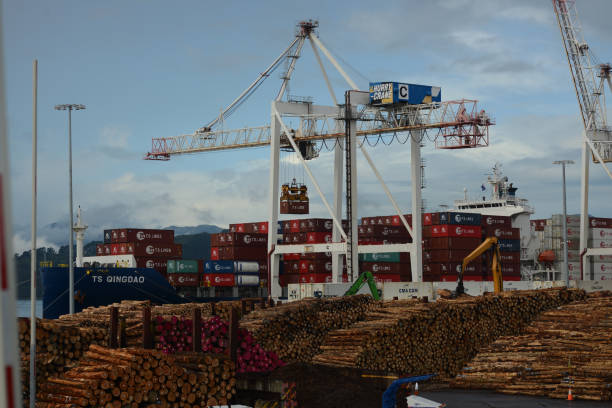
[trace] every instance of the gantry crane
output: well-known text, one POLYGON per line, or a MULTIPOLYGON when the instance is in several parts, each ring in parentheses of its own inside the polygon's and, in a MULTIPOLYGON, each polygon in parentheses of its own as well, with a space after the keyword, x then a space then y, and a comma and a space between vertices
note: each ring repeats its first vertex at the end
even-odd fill
POLYGON ((427 133, 439 149, 451 149, 485 147, 489 145, 489 127, 494 124, 484 110, 479 110, 477 100, 463 100, 414 104, 400 103, 375 107, 369 103, 369 92, 361 91, 315 34, 319 22, 308 20, 299 23, 296 37, 280 56, 238 97, 215 119, 191 134, 172 137, 156 138, 152 139, 152 149, 144 158, 151 160, 169 160, 172 155, 263 146, 270 145, 270 191, 268 250, 271 255, 269 273, 269 294, 273 297, 281 296, 278 281, 278 262, 282 253, 333 252, 332 282, 341 281, 342 271, 340 256, 346 254, 348 277, 353 280, 359 276, 357 254, 364 252, 411 252, 412 281, 422 281, 421 188, 421 163, 420 148, 427 133), (334 223, 332 243, 305 245, 276 245, 279 208, 279 151, 292 148, 298 157, 334 223), (412 238, 413 243, 402 244, 357 246, 357 195, 356 150, 359 147, 412 238), (365 148, 365 142, 389 134, 397 135, 409 133, 402 142, 411 144, 412 214, 413 226, 409 225, 365 148), (214 130, 215 126, 244 101, 284 59, 287 67, 280 90, 271 104, 271 122, 269 126, 252 127, 230 130, 214 130), (296 62, 307 39, 310 43, 333 101, 333 106, 314 105, 310 100, 282 100, 296 62), (306 162, 317 156, 316 144, 334 139, 334 199, 332 208, 306 162), (341 105, 337 100, 318 51, 324 54, 350 86, 341 105), (347 213, 348 225, 345 232, 340 221, 342 217, 343 153, 345 161, 347 213), (288 127, 282 119, 288 117, 300 120, 296 128, 288 127))
POLYGON ((581 207, 581 218, 580 249, 582 256, 589 255, 612 254, 612 249, 587 249, 589 220, 588 215, 589 170, 590 160, 589 156, 600 163, 611 179, 612 174, 605 163, 612 162, 612 129, 608 124, 605 97, 605 83, 612 91, 611 68, 610 63, 599 63, 583 37, 576 7, 575 0, 553 0, 553 5, 561 35, 582 118, 584 129, 582 145, 581 207))

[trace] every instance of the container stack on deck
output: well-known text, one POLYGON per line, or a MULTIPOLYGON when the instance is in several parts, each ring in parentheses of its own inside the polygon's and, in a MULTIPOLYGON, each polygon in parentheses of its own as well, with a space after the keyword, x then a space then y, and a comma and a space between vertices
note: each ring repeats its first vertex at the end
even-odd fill
MULTIPOLYGON (((289 254, 283 254, 282 265, 282 273, 280 279, 283 286, 289 283, 320 283, 331 282, 332 264, 332 256, 330 252, 325 253, 289 254)), ((283 244, 315 244, 332 242, 332 237, 333 223, 331 219, 313 218, 308 219, 298 219, 282 221, 282 240, 283 244)))
MULTIPOLYGON (((562 264, 564 259, 563 232, 563 215, 557 214, 548 219, 531 220, 531 226, 535 233, 540 247, 553 253, 554 259, 547 258, 540 261, 545 267, 549 266, 558 271, 562 271, 562 264)), ((580 215, 568 215, 566 219, 567 231, 568 267, 570 280, 576 280, 581 279, 580 260, 580 215)), ((588 242, 587 246, 591 248, 612 248, 612 218, 605 218, 589 217, 588 242)), ((612 255, 600 255, 584 259, 584 279, 599 280, 612 280, 612 255)))
MULTIPOLYGON (((407 282, 411 281, 411 270, 409 253, 403 252, 391 252, 387 253, 364 253, 359 255, 360 267, 360 271, 371 271, 376 282, 407 282)), ((406 243, 413 242, 407 230, 398 215, 392 216, 363 217, 358 233, 359 241, 359 245, 372 245, 406 243)), ((409 225, 412 226, 412 219, 411 215, 404 215, 409 225)))
POLYGON ((212 287, 231 287, 260 286, 260 279, 267 279, 267 252, 268 222, 258 222, 255 223, 230 224, 230 233, 211 234, 211 253, 210 260, 204 263, 203 286, 212 287))
POLYGON ((182 255, 182 245, 174 243, 174 230, 146 229, 124 228, 122 229, 113 229, 104 231, 104 243, 96 246, 96 256, 134 255, 136 262, 136 267, 143 268, 153 268, 165 276, 167 273, 167 260, 180 259, 182 255))

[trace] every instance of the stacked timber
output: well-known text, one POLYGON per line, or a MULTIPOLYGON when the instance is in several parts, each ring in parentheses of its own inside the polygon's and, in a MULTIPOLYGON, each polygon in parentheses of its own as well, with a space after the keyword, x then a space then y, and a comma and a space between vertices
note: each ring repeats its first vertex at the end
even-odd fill
MULTIPOLYGON (((36 380, 38 385, 49 376, 54 376, 64 371, 81 358, 91 344, 100 344, 104 342, 106 335, 104 331, 91 327, 75 327, 51 320, 37 319, 36 330, 36 357, 36 380)), ((30 343, 30 319, 20 317, 18 324, 21 363, 22 389, 25 397, 29 394, 30 343)))
POLYGON ((364 318, 367 312, 378 305, 369 295, 358 295, 348 297, 325 299, 307 299, 253 312, 241 319, 240 326, 252 333, 261 346, 266 350, 273 351, 285 362, 308 362, 317 354, 326 334, 331 331, 341 328, 345 328, 364 318))
POLYGON ((421 303, 412 300, 383 302, 382 307, 369 311, 364 320, 349 327, 329 332, 320 348, 321 352, 311 360, 315 364, 356 368, 413 375, 432 372, 454 376, 480 348, 490 343, 500 336, 517 334, 532 320, 542 312, 585 297, 585 292, 577 290, 554 289, 537 291, 507 292, 501 294, 476 297, 464 297, 453 300, 440 300, 435 303, 421 303))
POLYGON ((50 378, 38 388, 36 407, 118 407, 173 406, 186 408, 206 406, 226 405, 235 393, 235 373, 233 363, 224 357, 197 353, 189 353, 173 356, 168 356, 156 351, 133 348, 117 350, 96 346, 92 346, 78 365, 60 376, 50 378))
POLYGON ((126 346, 141 346, 143 327, 142 312, 145 307, 150 307, 152 316, 162 318, 166 320, 176 317, 192 317, 194 309, 200 309, 203 317, 211 317, 216 315, 227 321, 233 307, 238 312, 239 318, 244 313, 248 313, 252 310, 262 309, 262 303, 258 299, 247 302, 249 307, 243 308, 242 301, 226 301, 215 303, 200 303, 170 304, 154 306, 148 301, 124 301, 106 306, 96 307, 89 307, 78 313, 60 316, 58 321, 67 325, 83 327, 93 327, 104 330, 107 334, 109 329, 111 308, 116 306, 121 320, 121 326, 125 328, 126 346))
POLYGON ((478 354, 451 383, 452 387, 489 389, 508 394, 519 394, 560 398, 566 398, 571 384, 573 398, 612 401, 612 295, 609 293, 601 297, 594 297, 544 313, 529 325, 520 336, 504 336, 481 350, 478 354))
MULTIPOLYGON (((166 320, 159 316, 155 319, 155 340, 156 348, 166 354, 171 354, 193 349, 193 323, 191 319, 174 316, 170 319, 166 320)), ((272 352, 268 352, 261 347, 247 330, 243 328, 238 330, 237 337, 237 352, 236 356, 237 372, 241 373, 250 372, 269 372, 285 364, 272 352)), ((218 316, 201 321, 201 345, 202 351, 212 353, 227 353, 229 345, 229 324, 218 316)))

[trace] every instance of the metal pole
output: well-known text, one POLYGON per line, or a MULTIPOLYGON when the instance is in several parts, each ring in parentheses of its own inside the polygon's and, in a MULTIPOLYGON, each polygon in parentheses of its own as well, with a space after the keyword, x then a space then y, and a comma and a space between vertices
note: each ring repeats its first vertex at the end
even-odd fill
POLYGON ((30 307, 30 354, 29 377, 29 404, 30 408, 35 408, 36 402, 36 301, 36 292, 37 234, 36 236, 37 228, 37 60, 33 60, 33 111, 32 124, 33 128, 32 133, 32 188, 31 237, 32 241, 31 252, 31 287, 30 294, 31 298, 30 307))
MULTIPOLYGON (((16 291, 16 275, 13 261, 11 225, 12 221, 10 208, 11 204, 10 173, 9 156, 7 140, 5 86, 4 77, 3 30, 0 30, 0 326, 2 330, 0 337, 0 407, 13 408, 22 407, 22 401, 20 367, 20 357, 17 334, 16 291)), ((0 0, 0 21, 2 17, 3 2, 0 0)))
POLYGON ((412 192, 411 196, 412 200, 412 233, 413 245, 410 259, 411 261, 412 282, 422 282, 423 278, 422 263, 422 208, 421 185, 421 160, 420 145, 423 135, 423 130, 410 131, 411 151, 411 188, 412 192))
POLYGON ((564 250, 564 268, 565 284, 569 289, 569 279, 568 258, 567 235, 567 220, 566 197, 566 182, 565 169, 566 163, 565 160, 562 164, 562 169, 563 191, 563 228, 564 250))
MULTIPOLYGON (((581 166, 581 203, 580 226, 580 254, 588 247, 588 233, 589 223, 588 206, 589 184, 589 174, 590 158, 588 153, 589 149, 586 140, 586 133, 584 133, 584 138, 582 143, 581 166)), ((588 275, 588 281, 592 278, 590 272, 588 275)), ((587 274, 584 274, 583 278, 584 280, 587 274)))
POLYGON ((68 293, 69 299, 69 314, 74 314, 74 284, 73 249, 73 203, 72 180, 72 153, 71 130, 71 115, 72 107, 68 107, 68 120, 69 122, 68 127, 69 136, 68 140, 69 156, 69 229, 70 233, 69 238, 69 289, 68 293))

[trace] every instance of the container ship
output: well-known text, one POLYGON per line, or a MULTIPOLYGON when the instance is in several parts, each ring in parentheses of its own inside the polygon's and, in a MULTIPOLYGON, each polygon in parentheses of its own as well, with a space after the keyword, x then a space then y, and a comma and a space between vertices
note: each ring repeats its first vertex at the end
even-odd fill
MULTIPOLYGON (((268 296, 268 222, 229 224, 229 231, 211 235, 210 254, 204 254, 198 259, 183 259, 181 245, 174 242, 174 231, 131 228, 104 230, 104 243, 97 245, 96 256, 82 258, 82 238, 77 237, 77 267, 75 271, 75 295, 77 311, 88 306, 100 306, 127 299, 149 299, 157 303, 172 303, 232 299, 268 296)), ((453 282, 457 280, 463 259, 488 237, 498 237, 504 281, 562 280, 563 244, 562 215, 554 215, 549 219, 529 219, 535 210, 526 199, 516 196, 517 188, 502 173, 500 165, 496 165, 488 179, 490 197, 472 201, 466 195, 449 211, 423 213, 423 282, 453 282)), ((283 254, 280 264, 279 280, 285 296, 305 284, 332 283, 332 253, 283 254)), ((579 215, 570 215, 567 219, 568 270, 570 280, 612 280, 612 256, 602 255, 589 259, 581 276, 579 258, 579 215)), ((387 283, 410 282, 412 278, 409 252, 359 254, 359 271, 371 271, 379 286, 387 283)), ((302 218, 279 221, 277 228, 280 244, 314 244, 332 242, 332 219, 316 218, 302 218)), ((362 217, 358 230, 359 245, 393 244, 412 242, 398 215, 362 217)), ((67 312, 67 292, 67 268, 45 268, 43 275, 45 316, 52 318, 67 312)), ((590 246, 612 248, 612 218, 590 218, 590 246)), ((493 279, 487 255, 465 267, 464 282, 489 282, 493 279)), ((343 272, 342 281, 348 284, 348 276, 343 272)), ((411 224, 411 214, 404 216, 411 224)))

